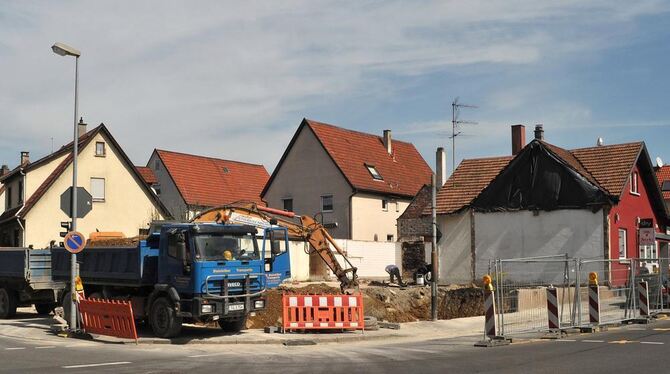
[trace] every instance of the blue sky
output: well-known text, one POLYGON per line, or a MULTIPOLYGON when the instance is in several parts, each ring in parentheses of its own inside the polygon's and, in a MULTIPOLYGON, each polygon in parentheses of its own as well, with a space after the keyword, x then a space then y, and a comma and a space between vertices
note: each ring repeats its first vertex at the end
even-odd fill
POLYGON ((51 152, 51 138, 57 148, 71 137, 73 94, 73 60, 54 55, 49 47, 58 40, 80 48, 80 113, 91 126, 104 122, 136 164, 145 164, 153 147, 264 164, 271 172, 303 116, 374 134, 390 127, 395 138, 413 142, 432 166, 435 148, 442 145, 450 151, 451 101, 457 97, 480 108, 462 111, 462 119, 477 121, 479 125, 464 125, 457 141, 457 159, 510 154, 510 124, 525 123, 529 140, 535 123, 543 123, 547 141, 566 148, 592 146, 600 135, 607 144, 645 140, 653 159, 658 155, 670 163, 668 88, 670 84, 670 30, 667 26, 670 4, 663 1, 580 1, 540 2, 528 0, 488 1, 361 1, 348 3, 324 1, 242 2, 198 2, 196 7, 183 2, 7 2, 0 0, 0 162, 15 167, 21 150, 30 151, 32 160, 51 152))

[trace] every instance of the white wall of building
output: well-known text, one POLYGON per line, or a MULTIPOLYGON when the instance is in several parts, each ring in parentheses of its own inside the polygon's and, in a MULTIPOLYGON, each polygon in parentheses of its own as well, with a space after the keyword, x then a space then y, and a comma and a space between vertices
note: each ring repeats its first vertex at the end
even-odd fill
MULTIPOLYGON (((471 220, 469 211, 465 211, 454 215, 438 216, 437 219, 438 228, 443 235, 438 243, 439 251, 439 278, 438 280, 440 284, 455 284, 470 283, 472 279, 471 231, 471 220)), ((431 244, 426 245, 426 262, 431 263, 431 244)))
POLYGON ((389 236, 393 236, 391 241, 397 240, 397 219, 404 211, 412 200, 392 199, 385 196, 361 193, 357 193, 351 199, 352 228, 351 235, 354 240, 374 241, 376 235, 378 241, 388 241, 389 236), (382 201, 387 200, 386 209, 383 209, 382 201))

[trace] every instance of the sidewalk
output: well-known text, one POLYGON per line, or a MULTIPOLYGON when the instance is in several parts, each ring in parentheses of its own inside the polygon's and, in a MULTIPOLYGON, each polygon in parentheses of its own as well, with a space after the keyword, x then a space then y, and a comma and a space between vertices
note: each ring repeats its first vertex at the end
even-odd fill
MULTIPOLYGON (((138 328, 139 344, 218 344, 222 345, 239 344, 318 344, 382 340, 425 340, 473 336, 477 336, 483 334, 484 321, 482 316, 448 320, 428 321, 402 323, 400 330, 380 329, 376 331, 335 332, 268 334, 260 330, 245 330, 236 334, 224 334, 220 329, 185 325, 179 337, 171 339, 153 338, 151 330, 148 326, 142 326, 138 328)), ((50 333, 49 326, 52 321, 50 317, 38 317, 32 308, 20 308, 16 319, 8 320, 0 320, 0 336, 31 340, 64 340, 50 333)), ((95 335, 93 340, 102 343, 120 343, 135 344, 135 341, 95 335)))

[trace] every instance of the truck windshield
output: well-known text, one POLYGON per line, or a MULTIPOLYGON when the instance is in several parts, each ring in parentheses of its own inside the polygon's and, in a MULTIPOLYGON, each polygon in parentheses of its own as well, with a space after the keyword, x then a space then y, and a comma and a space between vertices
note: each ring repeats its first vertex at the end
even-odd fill
POLYGON ((252 234, 244 235, 196 235, 195 240, 199 257, 205 261, 225 261, 238 260, 242 261, 255 260, 260 258, 256 240, 252 234))

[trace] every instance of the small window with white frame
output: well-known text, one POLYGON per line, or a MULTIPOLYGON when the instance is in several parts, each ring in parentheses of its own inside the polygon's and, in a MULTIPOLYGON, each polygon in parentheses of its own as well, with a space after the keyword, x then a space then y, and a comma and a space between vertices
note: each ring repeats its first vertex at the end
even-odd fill
POLYGON ((333 206, 333 195, 325 195, 321 196, 321 207, 322 207, 321 211, 324 212, 332 212, 334 207, 333 206))
POLYGON ((105 157, 106 153, 106 146, 104 142, 96 142, 95 152, 95 156, 100 157, 105 157))
POLYGON ((625 229, 620 229, 618 230, 619 250, 619 259, 626 259, 627 257, 627 230, 625 229))
POLYGON ((91 194, 93 202, 105 202, 105 179, 101 178, 91 177, 90 180, 91 194))
POLYGON ((639 195, 638 184, 638 173, 635 171, 631 173, 630 180, 630 192, 633 194, 639 195))
POLYGON ((384 211, 388 211, 388 209, 389 201, 386 199, 382 199, 382 210, 384 211))

